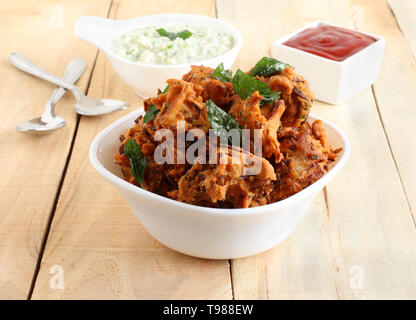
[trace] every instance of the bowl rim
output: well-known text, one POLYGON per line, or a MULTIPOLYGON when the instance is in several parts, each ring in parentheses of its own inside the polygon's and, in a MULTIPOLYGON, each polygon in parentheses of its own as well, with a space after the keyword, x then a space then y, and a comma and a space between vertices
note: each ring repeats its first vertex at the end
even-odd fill
POLYGON ((364 51, 368 51, 373 47, 381 43, 384 48, 385 42, 385 38, 381 37, 381 36, 359 30, 357 30, 329 22, 321 20, 316 20, 286 35, 279 38, 272 43, 272 46, 277 47, 277 46, 282 47, 289 51, 295 52, 299 54, 303 54, 311 58, 315 58, 319 61, 340 66, 347 63, 358 55, 364 51), (325 25, 337 27, 353 31, 366 35, 370 36, 376 39, 376 41, 345 59, 341 61, 332 60, 328 58, 323 57, 289 46, 288 46, 283 43, 304 30, 310 28, 315 27, 321 25, 325 25))
POLYGON ((122 188, 155 201, 160 201, 167 205, 173 205, 186 210, 198 211, 206 214, 223 216, 240 215, 253 215, 270 212, 289 206, 306 198, 312 193, 316 191, 320 191, 344 166, 350 156, 350 144, 345 134, 336 126, 330 122, 312 114, 309 114, 309 120, 322 120, 324 127, 328 127, 335 131, 343 143, 342 147, 343 149, 339 159, 331 169, 322 177, 309 186, 295 194, 285 199, 269 204, 256 207, 246 208, 213 208, 194 205, 178 201, 146 190, 132 184, 117 176, 103 166, 99 160, 97 155, 100 143, 107 134, 129 119, 134 117, 134 119, 145 112, 142 107, 122 117, 104 129, 95 137, 90 146, 89 151, 89 155, 90 161, 94 168, 105 178, 118 187, 122 188))
MULTIPOLYGON (((230 35, 232 35, 235 41, 234 46, 223 54, 214 57, 209 59, 195 61, 179 64, 164 65, 156 64, 150 64, 139 62, 134 62, 120 56, 113 52, 109 46, 104 46, 100 48, 103 51, 108 55, 130 65, 151 68, 179 68, 188 67, 191 65, 200 65, 209 64, 214 61, 219 59, 222 60, 222 57, 227 56, 237 50, 237 54, 241 48, 243 40, 242 34, 235 26, 230 23, 220 19, 208 16, 191 14, 175 13, 169 13, 167 14, 159 14, 147 15, 133 18, 125 19, 107 19, 117 23, 123 23, 127 21, 141 20, 144 18, 151 18, 171 16, 178 17, 187 17, 191 18, 192 17, 200 19, 204 19, 213 23, 221 24, 226 25, 235 33, 230 35)), ((132 30, 135 28, 131 27, 127 30, 132 30)), ((112 41, 116 38, 114 37, 110 40, 112 41)))

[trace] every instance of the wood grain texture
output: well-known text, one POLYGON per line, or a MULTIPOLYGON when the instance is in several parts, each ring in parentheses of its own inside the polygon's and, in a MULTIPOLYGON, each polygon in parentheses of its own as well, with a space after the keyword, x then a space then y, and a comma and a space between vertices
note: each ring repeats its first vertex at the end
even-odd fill
POLYGON ((407 43, 410 47, 412 51, 414 57, 416 58, 416 1, 410 0, 388 0, 388 3, 393 13, 397 23, 405 38, 407 43))
MULTIPOLYGON (((382 35, 387 41, 379 77, 373 87, 384 128, 387 134, 391 149, 393 153, 413 215, 413 219, 416 220, 416 139, 414 139, 414 129, 416 121, 416 110, 415 106, 416 96, 416 65, 415 60, 410 51, 408 43, 399 29, 396 21, 386 1, 382 0, 364 2, 352 1, 355 6, 360 7, 363 13, 362 28, 370 32, 382 35)), ((416 39, 412 38, 414 43, 416 39)), ((405 3, 410 1, 402 1, 405 3)))
MULTIPOLYGON (((342 105, 335 106, 315 102, 311 112, 332 121, 345 131, 352 145, 352 155, 346 166, 313 203, 305 218, 291 237, 275 248, 257 256, 232 261, 232 274, 235 299, 315 299, 416 298, 416 233, 402 187, 378 113, 372 90, 369 88, 342 105)), ((239 57, 238 66, 245 70, 269 51, 266 44, 316 19, 328 20, 347 27, 353 27, 352 13, 358 9, 347 1, 248 1, 235 1, 217 0, 218 17, 232 23, 243 32, 245 42, 239 57)), ((387 54, 383 65, 395 65, 394 57, 387 54)), ((384 11, 378 13, 380 24, 386 19, 384 11)), ((402 90, 413 90, 403 84, 402 90)), ((408 72, 401 68, 402 73, 408 72)))
MULTIPOLYGON (((230 275, 228 261, 212 261, 193 258, 175 252, 161 245, 146 232, 131 210, 115 189, 106 182, 93 168, 89 162, 88 155, 89 144, 97 133, 123 115, 142 105, 142 101, 135 96, 132 90, 123 83, 110 67, 103 55, 99 54, 98 60, 91 83, 89 95, 122 99, 130 102, 133 107, 125 111, 99 118, 81 118, 72 156, 47 244, 44 257, 33 295, 34 299, 68 298, 73 299, 175 299, 228 299, 232 298, 230 275), (65 290, 52 290, 49 285, 50 277, 49 270, 52 265, 62 265, 64 272, 65 290)), ((215 1, 152 1, 114 1, 110 13, 111 18, 127 18, 156 13, 171 12, 184 12, 215 16, 215 1)))
POLYGON ((78 57, 86 60, 88 67, 78 84, 84 90, 87 85, 96 53, 72 35, 75 18, 84 15, 105 15, 109 7, 109 1, 56 1, 39 0, 35 1, 10 1, 3 3, 0 12, 0 75, 0 198, 0 299, 27 299, 36 265, 42 240, 56 195, 70 147, 77 118, 73 110, 74 99, 66 95, 57 106, 57 114, 67 120, 67 127, 47 136, 30 136, 16 132, 15 128, 19 123, 42 114, 46 102, 54 89, 54 86, 21 72, 9 64, 7 57, 13 50, 22 53, 41 66, 58 75, 62 75, 67 65, 73 58, 78 57))
MULTIPOLYGON (((416 75, 415 60, 414 7, 413 1, 395 0, 304 0, 282 1, 250 0, 146 1, 113 0, 110 15, 114 18, 126 18, 162 12, 186 12, 215 16, 233 23, 243 33, 244 43, 234 68, 247 69, 269 51, 269 45, 273 40, 314 20, 321 19, 381 35, 387 39, 387 45, 379 78, 376 84, 342 105, 332 106, 316 102, 311 112, 334 122, 345 131, 352 143, 352 154, 348 164, 317 198, 294 234, 277 247, 263 254, 232 261, 232 289, 228 262, 203 260, 182 255, 162 246, 147 233, 117 191, 95 172, 88 160, 88 146, 99 131, 132 109, 99 118, 82 117, 33 294, 34 299, 72 298, 77 299, 191 298, 226 299, 234 298, 270 299, 293 298, 319 299, 416 298, 416 238, 414 224, 416 201, 416 148, 412 127, 415 121, 416 75), (65 290, 51 290, 49 269, 55 265, 63 266, 65 290)), ((14 127, 24 120, 40 114, 54 87, 14 69, 5 59, 11 51, 21 52, 53 73, 62 74, 68 62, 75 57, 85 58, 89 67, 79 83, 80 88, 86 89, 96 53, 95 48, 73 36, 73 25, 77 17, 85 15, 106 15, 111 1, 10 1, 3 5, 0 14, 1 55, 0 66, 0 152, 0 283, 0 299, 25 299, 28 294, 43 237, 62 175, 76 124, 72 98, 65 96, 56 111, 69 122, 67 128, 45 137, 31 137, 16 133, 14 127), (63 15, 63 30, 58 18, 63 15)), ((89 90, 89 96, 125 99, 138 108, 142 102, 116 75, 100 53, 89 90)))

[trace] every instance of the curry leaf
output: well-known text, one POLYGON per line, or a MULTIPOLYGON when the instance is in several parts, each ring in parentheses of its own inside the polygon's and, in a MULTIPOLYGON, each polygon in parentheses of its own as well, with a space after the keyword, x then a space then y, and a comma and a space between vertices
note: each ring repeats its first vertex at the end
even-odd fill
POLYGON ((159 108, 158 110, 154 104, 152 104, 147 111, 143 119, 143 122, 146 123, 154 119, 156 116, 160 111, 159 108))
POLYGON ((159 28, 156 30, 160 36, 169 38, 170 40, 174 40, 179 37, 180 38, 181 38, 184 40, 192 36, 192 32, 189 32, 191 31, 185 29, 185 30, 176 33, 174 32, 169 32, 163 28, 159 28))
POLYGON ((272 91, 268 85, 260 81, 253 78, 239 69, 238 69, 232 80, 232 83, 235 91, 242 99, 246 99, 250 96, 256 91, 258 91, 260 95, 264 97, 260 104, 269 104, 280 98, 280 92, 272 91))
POLYGON ((215 103, 208 99, 205 103, 207 112, 207 115, 210 122, 211 127, 216 135, 221 138, 227 138, 230 145, 232 145, 232 137, 228 134, 232 129, 236 129, 239 133, 240 141, 242 144, 242 128, 238 121, 233 118, 230 114, 226 112, 222 109, 218 107, 215 103))
POLYGON ((158 94, 158 96, 159 96, 168 92, 169 88, 169 85, 167 85, 163 91, 158 94))
POLYGON ((231 82, 232 78, 232 71, 227 69, 224 69, 224 66, 222 62, 221 64, 219 64, 212 74, 212 76, 223 82, 231 82))
POLYGON ((250 76, 265 76, 265 77, 282 72, 286 67, 290 65, 277 60, 273 58, 265 57, 264 57, 258 61, 250 73, 250 76))
POLYGON ((143 181, 145 169, 147 165, 147 161, 140 148, 136 141, 132 139, 129 139, 126 144, 124 153, 128 158, 130 163, 131 169, 130 168, 131 173, 139 184, 143 187, 143 181))

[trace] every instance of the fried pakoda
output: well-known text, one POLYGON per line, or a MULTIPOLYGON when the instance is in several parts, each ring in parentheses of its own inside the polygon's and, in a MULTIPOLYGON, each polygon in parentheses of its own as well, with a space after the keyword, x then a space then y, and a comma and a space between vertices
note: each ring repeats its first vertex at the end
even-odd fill
POLYGON ((228 82, 223 82, 217 79, 212 76, 214 69, 208 67, 200 66, 191 66, 191 71, 183 76, 183 80, 193 83, 196 91, 199 91, 204 101, 208 99, 212 100, 216 105, 226 110, 227 110, 231 104, 234 94, 234 90, 232 84, 228 82))
POLYGON ((282 161, 275 165, 275 170, 277 179, 271 201, 275 202, 286 198, 302 190, 323 176, 328 169, 329 163, 335 160, 336 155, 340 150, 332 150, 329 145, 320 120, 316 120, 311 126, 307 123, 295 128, 279 139, 280 145, 280 150, 283 156, 282 161))
POLYGON ((147 164, 142 187, 147 190, 167 197, 167 192, 177 189, 179 180, 183 175, 191 166, 190 164, 179 164, 177 160, 179 150, 173 145, 173 158, 174 160, 172 164, 165 163, 163 164, 158 164, 154 158, 154 152, 160 142, 154 141, 155 129, 151 122, 144 123, 142 115, 136 121, 135 126, 127 130, 125 134, 120 137, 121 145, 119 149, 119 154, 114 154, 114 162, 120 166, 126 180, 135 185, 139 185, 131 173, 129 160, 124 153, 126 142, 131 139, 135 140, 140 147, 142 152, 146 158, 147 164))
POLYGON ((314 96, 307 81, 301 76, 295 73, 294 69, 288 65, 280 74, 273 75, 269 77, 259 77, 259 79, 269 85, 272 90, 281 92, 281 97, 285 102, 286 108, 281 120, 284 127, 296 127, 307 120, 310 109, 312 106, 314 96))
POLYGON ((212 207, 221 204, 227 203, 237 208, 244 208, 267 204, 266 195, 273 189, 272 181, 277 179, 273 168, 269 162, 263 158, 259 158, 239 148, 226 146, 227 147, 217 149, 217 160, 218 164, 201 164, 197 162, 191 168, 179 181, 179 190, 169 194, 178 200, 187 203, 212 207), (246 175, 252 161, 258 161, 259 169, 259 173, 255 175, 246 175), (233 158, 240 160, 233 162, 233 158))
MULTIPOLYGON (((218 67, 215 74, 220 80, 213 76, 214 69, 202 66, 192 66, 191 70, 181 80, 169 79, 167 89, 144 101, 145 117, 138 117, 134 126, 126 131, 120 138, 121 143, 118 154, 114 155, 115 163, 120 166, 126 180, 149 191, 183 202, 196 205, 221 208, 246 208, 269 204, 286 198, 304 189, 322 177, 329 169, 330 164, 335 160, 340 150, 332 150, 321 121, 306 122, 313 100, 313 94, 307 81, 289 66, 274 71, 268 76, 255 76, 242 72, 229 83, 231 71, 218 67), (242 129, 250 129, 250 150, 243 150, 238 146, 224 145, 222 130, 242 133, 242 129), (159 140, 160 129, 169 129, 175 139, 170 144, 172 148, 159 150, 168 141, 166 136, 159 140), (135 157, 141 157, 141 170, 133 170, 136 164, 131 160, 130 145, 135 145, 136 151, 135 157), (201 149, 193 147, 194 141, 188 141, 190 134, 198 131, 202 138, 201 149), (254 130, 259 130, 262 153, 258 157, 254 130), (184 142, 179 145, 179 126, 183 127, 184 142), (172 161, 160 161, 157 155, 168 156, 172 161), (188 151, 193 157, 196 149, 199 155, 188 160, 188 151), (220 77, 217 71, 224 72, 220 77), (211 140, 211 132, 215 133, 211 140), (203 149, 203 157, 199 152, 203 149), (275 92, 280 92, 280 97, 275 92)), ((262 61, 273 64, 273 59, 269 58, 262 61)))
POLYGON ((197 94, 197 92, 192 84, 182 80, 170 79, 167 82, 169 86, 168 92, 156 98, 151 98, 145 105, 154 104, 160 111, 153 121, 156 129, 168 129, 176 132, 178 123, 178 121, 183 121, 185 128, 185 133, 192 129, 197 128, 207 132, 210 126, 207 116, 206 109, 201 96, 197 94))
MULTIPOLYGON (((281 123, 280 119, 285 109, 285 105, 283 100, 279 100, 272 104, 260 106, 261 100, 264 98, 256 91, 252 96, 244 100, 237 96, 235 96, 233 104, 229 112, 240 124, 245 129, 250 129, 251 142, 253 142, 255 128, 261 130, 262 138, 262 156, 267 159, 273 156, 276 162, 280 162, 281 158, 279 147, 279 143, 277 139, 277 132, 281 123)), ((250 151, 254 152, 254 147, 252 146, 250 151)))

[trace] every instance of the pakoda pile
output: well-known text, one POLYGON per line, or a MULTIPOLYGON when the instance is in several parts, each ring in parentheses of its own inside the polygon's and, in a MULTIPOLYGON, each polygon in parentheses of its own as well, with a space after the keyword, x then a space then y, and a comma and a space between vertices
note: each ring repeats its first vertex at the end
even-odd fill
POLYGON ((183 202, 201 206, 221 208, 246 208, 269 204, 289 197, 310 185, 323 176, 340 151, 331 148, 321 121, 307 122, 309 112, 313 102, 313 94, 307 81, 289 65, 272 58, 264 57, 248 73, 238 70, 233 76, 230 70, 225 70, 222 64, 215 69, 202 66, 192 66, 190 71, 180 79, 168 79, 166 88, 144 102, 145 115, 137 118, 133 127, 127 130, 120 138, 119 153, 114 155, 115 162, 120 166, 126 180, 146 190, 183 202), (201 154, 190 162, 187 155, 194 141, 180 141, 178 132, 191 133, 198 129, 199 138, 204 137, 202 147, 213 161, 202 161, 201 154), (232 128, 242 133, 245 128, 250 132, 249 151, 240 140, 236 145, 233 140, 222 139, 222 135, 232 128), (160 129, 169 129, 173 136, 170 149, 158 154, 173 161, 163 163, 155 160, 158 149, 168 139, 157 137, 160 129), (260 165, 257 174, 247 174, 247 170, 255 159, 260 165), (256 153, 255 132, 260 133, 261 154, 256 153), (207 138, 211 130, 217 135, 213 139, 207 138), (237 157, 242 161, 231 161, 237 157))

